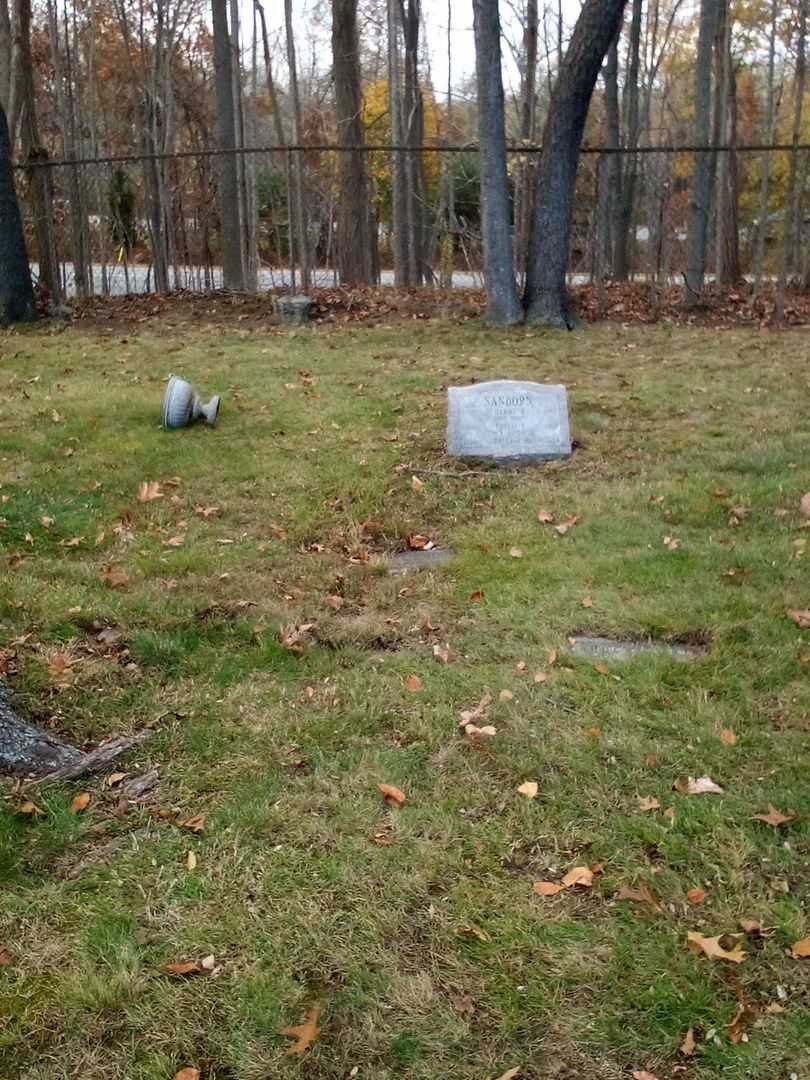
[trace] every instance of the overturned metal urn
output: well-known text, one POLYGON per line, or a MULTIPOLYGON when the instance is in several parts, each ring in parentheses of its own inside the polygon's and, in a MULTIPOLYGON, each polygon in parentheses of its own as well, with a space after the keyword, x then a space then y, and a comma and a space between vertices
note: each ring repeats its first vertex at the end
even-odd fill
POLYGON ((220 395, 214 395, 208 403, 203 403, 192 384, 180 377, 172 375, 169 380, 164 397, 162 426, 166 429, 183 428, 198 420, 204 419, 210 427, 216 426, 220 405, 220 395))

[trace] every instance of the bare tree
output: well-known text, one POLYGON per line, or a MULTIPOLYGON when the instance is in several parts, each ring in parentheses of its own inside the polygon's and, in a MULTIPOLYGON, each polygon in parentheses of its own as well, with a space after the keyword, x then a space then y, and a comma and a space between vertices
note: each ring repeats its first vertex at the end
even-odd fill
POLYGON ((506 326, 522 322, 523 313, 518 299, 514 271, 512 229, 506 158, 506 145, 498 0, 473 0, 478 98, 479 135, 481 166, 481 212, 484 256, 484 269, 487 298, 486 321, 493 325, 506 326))
POLYGON ((631 228, 634 216, 638 162, 635 152, 639 139, 639 79, 642 0, 632 0, 632 11, 622 106, 624 114, 625 137, 624 146, 629 153, 617 160, 617 167, 621 169, 621 181, 614 209, 616 216, 614 231, 614 276, 619 280, 626 280, 630 271, 631 228))
POLYGON ((777 293, 777 318, 784 318, 784 294, 788 279, 801 276, 801 253, 803 226, 801 210, 801 190, 798 167, 806 77, 806 48, 808 0, 799 0, 796 33, 796 56, 792 142, 785 212, 785 219, 782 254, 777 293))
MULTIPOLYGON (((376 239, 366 155, 361 149, 339 154, 340 200, 338 205, 337 240, 337 264, 341 282, 347 285, 365 284, 375 281, 375 247, 376 239)), ((332 0, 332 44, 338 143, 358 148, 363 146, 365 137, 362 119, 362 98, 358 31, 357 26, 357 0, 332 0)))
MULTIPOLYGON (((763 270, 766 238, 768 225, 771 167, 771 156, 767 151, 763 154, 760 187, 759 207, 756 228, 753 295, 757 296, 760 290, 763 270)), ((778 16, 781 0, 772 0, 768 52, 766 113, 765 122, 765 143, 773 144, 775 129, 775 60, 778 16)))
MULTIPOLYGON (((298 256, 299 260, 302 286, 305 290, 309 289, 311 281, 304 173, 303 151, 299 150, 290 152, 292 157, 293 203, 298 256)), ((302 118, 295 44, 292 4, 292 0, 284 0, 285 32, 289 82, 289 90, 292 112, 292 142, 294 146, 302 146, 302 118)))
POLYGON ((219 170, 219 193, 223 256, 223 283, 226 288, 242 291, 245 286, 242 234, 240 215, 240 194, 239 175, 236 158, 235 106, 233 92, 232 56, 228 24, 227 0, 212 0, 215 77, 216 83, 218 148, 221 152, 218 158, 219 170))
POLYGON ((12 165, 10 137, 4 108, 0 104, 0 325, 33 320, 35 316, 33 292, 26 252, 22 224, 17 199, 12 165))
POLYGON ((591 98, 605 55, 621 24, 626 0, 585 0, 560 69, 545 124, 537 173, 534 217, 527 268, 524 304, 528 322, 572 329, 577 321, 570 307, 566 283, 574 196, 581 143, 591 98))
MULTIPOLYGON (((519 136, 523 144, 533 143, 535 136, 537 101, 537 82, 539 11, 537 0, 527 0, 523 36, 523 59, 521 75, 519 136)), ((533 161, 531 155, 525 154, 521 159, 515 182, 515 200, 516 262, 519 267, 525 266, 531 220, 533 185, 533 161)))
MULTIPOLYGON (((712 193, 715 171, 716 155, 708 149, 697 152, 692 184, 687 237, 687 264, 685 306, 692 307, 699 303, 703 287, 707 258, 707 246, 712 193)), ((719 0, 701 0, 699 28, 695 75, 695 146, 708 148, 711 129, 711 82, 712 58, 719 13, 719 0)))

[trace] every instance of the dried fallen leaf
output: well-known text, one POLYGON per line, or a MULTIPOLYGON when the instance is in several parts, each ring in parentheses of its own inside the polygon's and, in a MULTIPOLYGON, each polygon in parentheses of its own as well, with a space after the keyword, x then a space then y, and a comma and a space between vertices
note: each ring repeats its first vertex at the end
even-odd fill
POLYGON ((432 649, 434 658, 445 664, 449 662, 450 655, 448 646, 443 647, 438 644, 434 644, 432 649))
POLYGON ((492 701, 491 693, 487 691, 479 702, 473 709, 462 711, 460 715, 460 726, 464 727, 471 724, 480 719, 484 718, 492 701))
POLYGON ((88 807, 91 801, 91 795, 86 791, 75 796, 70 805, 70 813, 75 814, 81 813, 83 811, 88 807))
POLYGON ((197 856, 195 852, 189 849, 186 856, 186 867, 189 871, 193 871, 197 866, 198 861, 197 856))
POLYGON ((535 781, 526 781, 517 788, 518 793, 529 799, 534 799, 537 797, 539 790, 539 784, 535 781))
POLYGON ((106 777, 104 783, 104 787, 110 788, 118 784, 126 778, 128 774, 125 772, 113 772, 106 777))
POLYGON ((514 694, 510 691, 506 689, 500 691, 499 696, 499 700, 502 702, 508 702, 514 700, 514 694))
POLYGON ((416 476, 414 474, 411 478, 411 486, 413 491, 417 493, 421 493, 424 491, 425 483, 416 476))
POLYGON ((806 518, 810 519, 810 492, 806 492, 800 499, 800 513, 806 518))
POLYGON ((407 537, 408 547, 413 550, 423 550, 431 546, 432 546, 429 538, 419 534, 412 534, 407 537))
POLYGON ((536 684, 540 684, 546 681, 548 677, 547 672, 539 671, 534 674, 533 681, 536 684))
POLYGON ((511 557, 515 559, 519 559, 523 557, 523 551, 518 547, 511 547, 509 553, 511 557))
POLYGON ((711 959, 724 960, 736 963, 742 962, 746 954, 737 943, 732 950, 727 950, 720 945, 721 940, 725 935, 719 935, 715 937, 707 937, 697 932, 687 931, 688 946, 691 951, 704 954, 711 959))
POLYGON ((129 585, 130 581, 129 575, 121 569, 116 567, 109 566, 102 569, 99 575, 100 579, 113 588, 124 588, 129 585))
POLYGON ((143 481, 139 486, 138 497, 139 501, 144 502, 154 501, 163 497, 160 484, 156 481, 143 481))
POLYGON ((704 901, 707 895, 706 889, 698 888, 693 888, 687 891, 686 897, 688 902, 693 905, 699 905, 704 901))
POLYGON ((518 1066, 510 1069, 497 1078, 497 1080, 513 1080, 521 1074, 522 1070, 522 1066, 518 1066))
POLYGON ((564 890, 564 885, 557 883, 541 881, 534 883, 533 888, 534 892, 541 896, 548 897, 556 895, 564 890))
POLYGON ((720 732, 720 738, 724 745, 731 746, 736 745, 737 740, 737 736, 733 730, 726 728, 722 728, 720 732))
POLYGON ((485 598, 485 593, 481 590, 477 590, 471 593, 469 598, 471 602, 476 603, 481 603, 485 598))
POLYGON ((493 737, 497 734, 497 729, 491 725, 487 725, 480 727, 471 723, 465 726, 464 731, 467 736, 474 740, 493 737))
POLYGON ((331 595, 326 598, 326 604, 331 608, 336 611, 340 610, 343 605, 343 598, 338 595, 331 595))
POLYGON ((407 690, 413 693, 417 693, 423 691, 423 683, 419 676, 412 674, 405 678, 404 685, 407 690))
POLYGON ((306 1020, 304 1024, 281 1029, 279 1034, 295 1038, 296 1042, 288 1048, 287 1055, 302 1056, 311 1046, 321 1033, 318 1023, 322 1008, 320 1003, 316 1002, 306 1008, 306 1020))
POLYGON ((638 806, 639 810, 643 812, 655 811, 661 808, 661 802, 652 796, 637 796, 638 806))
POLYGON ((658 1078, 652 1074, 645 1070, 640 1070, 636 1071, 633 1071, 632 1076, 633 1080, 658 1080, 658 1078))
POLYGON ((552 513, 542 510, 538 512, 537 517, 538 522, 542 524, 553 524, 555 521, 555 517, 552 513))
POLYGON ((693 795, 708 794, 725 794, 724 789, 718 785, 708 776, 700 777, 696 779, 690 776, 685 782, 676 780, 673 784, 674 788, 683 794, 693 795))
POLYGON ((547 658, 549 666, 554 666, 557 660, 557 653, 556 649, 549 649, 547 658))
POLYGON ((25 800, 16 807, 16 812, 23 815, 34 817, 45 816, 45 812, 38 806, 30 800, 25 800))
POLYGON ((810 609, 786 609, 787 617, 797 625, 801 629, 805 630, 810 629, 810 609))
POLYGON ((178 1071, 175 1075, 174 1080, 200 1080, 201 1074, 199 1070, 193 1067, 187 1067, 178 1071))
POLYGON ((47 529, 54 524, 54 518, 49 516, 42 516, 40 520, 41 524, 47 529))
POLYGON ((406 803, 406 797, 402 790, 392 785, 385 783, 378 783, 377 786, 389 806, 400 808, 406 803))
POLYGON ((9 966, 12 964, 13 960, 12 956, 8 949, 0 945, 0 967, 9 966))
POLYGON ((585 888, 593 887, 594 873, 589 867, 583 866, 579 866, 571 869, 562 879, 562 884, 565 889, 574 886, 579 886, 585 888))
POLYGON ((664 546, 670 551, 675 551, 679 549, 681 545, 681 539, 673 536, 665 536, 663 540, 664 546))
POLYGON ((792 957, 797 958, 806 958, 810 957, 810 938, 804 938, 792 945, 791 950, 792 957))
POLYGON ((201 833, 204 828, 206 818, 206 814, 198 814, 183 820, 178 820, 177 825, 181 828, 185 828, 195 833, 201 833))
POLYGON ((789 810, 786 815, 782 813, 769 803, 767 813, 753 815, 751 819, 761 821, 776 828, 780 826, 797 820, 798 815, 793 810, 789 810))
POLYGON ((582 599, 581 603, 583 608, 593 608, 593 601, 591 596, 587 596, 582 599))
POLYGON ((190 962, 172 963, 164 965, 163 970, 166 974, 177 976, 184 976, 201 973, 200 964, 196 961, 188 961, 190 962))
POLYGON ((626 886, 622 886, 616 896, 616 901, 625 901, 648 904, 653 911, 660 913, 662 910, 661 906, 655 896, 646 886, 643 885, 637 889, 630 888, 626 886))
POLYGON ((679 1052, 686 1057, 690 1057, 694 1055, 696 1048, 696 1042, 693 1028, 690 1026, 679 1048, 679 1052))
POLYGON ((489 935, 478 927, 473 925, 464 926, 459 929, 459 933, 463 936, 476 939, 477 940, 486 943, 490 941, 491 939, 489 935))
POLYGON ((164 547, 177 548, 181 546, 185 543, 185 535, 175 535, 164 541, 163 545, 164 547))

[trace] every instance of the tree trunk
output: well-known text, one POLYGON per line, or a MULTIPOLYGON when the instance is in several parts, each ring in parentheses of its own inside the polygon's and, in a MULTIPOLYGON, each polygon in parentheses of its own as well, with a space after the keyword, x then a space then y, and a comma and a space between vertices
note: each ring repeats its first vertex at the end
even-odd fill
MULTIPOLYGON (((293 185, 293 201, 296 236, 302 287, 305 291, 311 288, 307 220, 305 200, 304 165, 302 150, 291 151, 291 161, 293 185)), ((287 57, 289 76, 289 91, 292 109, 292 141, 294 146, 300 146, 302 142, 302 122, 293 23, 292 0, 284 0, 284 7, 287 57)))
POLYGON ((427 222, 423 165, 423 155, 418 149, 424 142, 424 108, 418 70, 419 34, 421 17, 420 0, 407 0, 403 13, 404 43, 403 115, 405 144, 409 148, 405 154, 406 195, 407 203, 407 274, 409 287, 421 285, 431 275, 425 260, 427 222))
MULTIPOLYGON (((536 116, 539 13, 538 0, 527 0, 526 15, 523 37, 523 55, 524 67, 522 73, 520 100, 520 142, 525 145, 534 143, 536 116)), ((525 267, 528 250, 528 242, 531 222, 534 166, 533 155, 526 154, 521 157, 515 180, 515 228, 516 266, 525 267)))
MULTIPOLYGON (((712 191, 715 171, 716 156, 712 151, 698 151, 693 178, 687 233, 687 261, 685 306, 690 309, 700 302, 704 282, 712 191)), ((712 57, 720 0, 701 0, 700 20, 696 62, 695 105, 696 114, 694 143, 700 147, 708 146, 711 132, 711 79, 712 57)))
MULTIPOLYGON (((374 251, 375 233, 366 154, 361 150, 339 153, 340 199, 338 205, 337 238, 337 264, 340 281, 345 285, 369 284, 375 282, 374 251)), ((361 147, 364 143, 365 136, 362 118, 362 100, 357 10, 357 0, 332 0, 332 45, 338 144, 361 147)))
POLYGON ((717 47, 718 77, 717 81, 715 137, 716 145, 727 145, 730 149, 720 155, 718 166, 716 226, 716 281, 720 287, 733 287, 737 285, 741 277, 738 216, 738 175, 736 151, 737 130, 736 77, 731 50, 731 31, 732 13, 728 4, 723 4, 718 26, 717 47))
POLYGON ((797 45, 794 96, 794 109, 791 152, 785 213, 785 221, 781 265, 777 293, 777 305, 776 316, 780 321, 784 316, 784 296, 786 284, 792 275, 801 274, 801 246, 803 227, 800 203, 801 199, 798 171, 798 146, 800 142, 806 77, 806 41, 808 0, 800 0, 797 33, 797 45))
POLYGON ((635 207, 635 200, 638 163, 636 154, 639 138, 639 79, 642 0, 633 0, 627 65, 623 98, 623 105, 625 116, 625 148, 630 152, 623 156, 624 166, 622 170, 621 195, 618 206, 614 273, 617 280, 628 280, 631 268, 632 229, 635 207))
POLYGON ((35 320, 34 299, 22 225, 16 193, 9 134, 5 113, 0 105, 0 325, 35 320))
POLYGON ((243 291, 245 286, 242 244, 242 232, 239 214, 239 176, 235 151, 236 139, 233 88, 232 58, 228 27, 227 0, 212 0, 215 75, 217 106, 217 148, 223 152, 218 156, 219 176, 219 195, 223 261, 223 284, 226 289, 243 291))
POLYGON ((487 297, 486 321, 494 325, 505 326, 521 323, 523 315, 517 294, 514 270, 512 232, 507 167, 503 85, 502 80, 498 0, 473 0, 478 99, 479 135, 481 170, 481 212, 485 282, 487 297))
MULTIPOLYGON (((405 154, 401 150, 392 152, 391 164, 392 184, 392 251, 394 266, 394 279, 396 287, 403 287, 409 284, 408 273, 408 238, 409 232, 407 186, 407 168, 405 154)), ((397 0, 387 0, 389 106, 391 122, 391 143, 397 147, 402 147, 404 142, 402 83, 400 67, 400 20, 397 0)))
MULTIPOLYGON (((621 233, 621 205, 622 168, 621 155, 617 152, 607 154, 604 165, 600 170, 600 180, 606 181, 599 186, 603 196, 603 210, 605 218, 603 237, 605 248, 602 257, 603 266, 610 266, 611 273, 615 275, 616 255, 621 233)), ((606 148, 619 151, 621 133, 618 82, 618 50, 619 34, 610 44, 604 69, 606 124, 606 148)))
MULTIPOLYGON (((753 294, 756 298, 760 291, 764 263, 765 245, 768 226, 771 165, 770 153, 766 151, 763 156, 761 178, 759 208, 756 232, 754 264, 754 277, 753 294)), ((775 58, 778 14, 781 0, 772 0, 771 21, 769 40, 767 96, 765 130, 764 142, 769 145, 774 142, 775 120, 775 58)))
POLYGON ((47 165, 48 153, 41 141, 37 117, 33 61, 31 53, 31 0, 18 0, 22 55, 22 85, 21 89, 22 105, 21 139, 22 153, 27 166, 26 170, 30 186, 39 269, 39 281, 48 291, 52 305, 60 304, 61 287, 54 226, 53 183, 51 170, 47 165))
POLYGON ((527 318, 532 323, 572 329, 575 320, 570 307, 566 284, 574 197, 580 148, 592 94, 606 53, 621 24, 625 0, 585 0, 559 73, 544 129, 536 186, 536 203, 527 269, 524 302, 527 318))

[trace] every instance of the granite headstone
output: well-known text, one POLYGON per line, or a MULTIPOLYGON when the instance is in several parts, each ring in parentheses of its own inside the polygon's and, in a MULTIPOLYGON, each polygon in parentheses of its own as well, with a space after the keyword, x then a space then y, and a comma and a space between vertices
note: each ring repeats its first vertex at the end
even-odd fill
POLYGON ((488 461, 498 464, 515 465, 569 458, 572 451, 566 391, 565 386, 508 380, 498 380, 464 387, 449 387, 448 392, 448 452, 451 456, 488 461))

